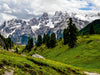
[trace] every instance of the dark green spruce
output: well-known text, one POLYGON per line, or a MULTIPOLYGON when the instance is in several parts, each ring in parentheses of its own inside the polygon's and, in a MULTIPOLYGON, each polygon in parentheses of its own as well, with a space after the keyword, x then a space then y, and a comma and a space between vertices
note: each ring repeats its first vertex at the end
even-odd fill
POLYGON ((50 39, 50 44, 51 48, 55 47, 56 45, 56 37, 55 33, 52 33, 50 39))
POLYGON ((14 44, 9 36, 9 38, 4 38, 0 33, 0 44, 3 48, 9 50, 7 49, 11 49, 14 45, 14 44))
POLYGON ((67 43, 69 47, 72 48, 76 46, 77 37, 78 33, 78 29, 76 28, 75 23, 74 25, 71 17, 69 20, 67 29, 64 29, 63 35, 64 41, 65 46, 67 43))
POLYGON ((40 35, 38 35, 36 46, 38 47, 42 45, 42 36, 40 35))
POLYGON ((63 33, 64 45, 68 44, 69 34, 68 28, 66 29, 64 29, 63 33))
POLYGON ((78 33, 78 29, 76 28, 75 23, 74 25, 71 17, 69 20, 68 26, 69 36, 68 44, 70 48, 72 48, 76 46, 77 37, 78 33))
POLYGON ((91 34, 95 34, 94 27, 91 23, 90 28, 89 34, 90 33, 91 34))
POLYGON ((43 38, 43 44, 47 43, 46 42, 46 35, 44 33, 43 38))
POLYGON ((49 49, 51 47, 50 44, 50 38, 49 34, 46 34, 46 45, 49 49))
POLYGON ((32 49, 34 45, 33 40, 34 39, 29 37, 28 40, 28 42, 25 48, 25 50, 31 51, 31 49, 32 49))

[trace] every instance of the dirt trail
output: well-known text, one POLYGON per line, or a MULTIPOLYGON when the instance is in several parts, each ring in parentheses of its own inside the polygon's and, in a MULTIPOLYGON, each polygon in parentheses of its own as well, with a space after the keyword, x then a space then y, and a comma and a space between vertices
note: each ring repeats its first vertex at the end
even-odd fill
POLYGON ((6 72, 2 75, 13 75, 14 71, 12 69, 9 73, 9 71, 4 71, 6 72))
POLYGON ((86 72, 83 73, 86 73, 88 75, 100 75, 100 74, 96 73, 92 73, 84 71, 86 72))

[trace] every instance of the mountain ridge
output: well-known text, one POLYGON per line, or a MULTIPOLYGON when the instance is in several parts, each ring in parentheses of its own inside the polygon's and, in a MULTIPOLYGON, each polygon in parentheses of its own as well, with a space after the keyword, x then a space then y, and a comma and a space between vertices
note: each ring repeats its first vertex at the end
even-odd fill
POLYGON ((21 44, 26 44, 27 42, 27 38, 25 37, 31 36, 29 37, 33 37, 35 43, 36 41, 36 39, 38 35, 42 35, 42 37, 44 33, 48 33, 49 35, 54 32, 55 34, 56 32, 57 38, 58 40, 61 36, 62 38, 63 29, 66 28, 67 28, 67 22, 70 17, 72 17, 73 20, 76 25, 76 26, 79 30, 83 28, 88 24, 90 23, 89 21, 85 20, 84 20, 77 18, 77 15, 73 13, 70 15, 70 14, 66 12, 67 13, 64 13, 60 11, 56 11, 54 15, 55 16, 49 17, 48 13, 44 12, 46 13, 43 13, 43 15, 37 18, 32 18, 31 20, 27 21, 22 20, 18 19, 13 19, 9 21, 5 21, 0 27, 0 33, 5 37, 11 37, 12 39, 15 43, 17 42, 21 42, 21 44), (26 40, 24 43, 22 40, 22 38, 25 38, 26 40))

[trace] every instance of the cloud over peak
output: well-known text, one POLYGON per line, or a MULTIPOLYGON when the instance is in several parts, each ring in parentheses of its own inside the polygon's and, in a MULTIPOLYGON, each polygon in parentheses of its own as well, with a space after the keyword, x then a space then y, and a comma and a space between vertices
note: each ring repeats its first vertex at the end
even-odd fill
POLYGON ((9 20, 10 18, 9 19, 10 15, 12 19, 12 17, 15 17, 21 19, 27 19, 32 18, 32 16, 36 15, 36 16, 40 15, 44 12, 48 12, 49 14, 53 15, 55 11, 68 11, 73 12, 84 11, 82 12, 86 11, 84 12, 89 11, 100 11, 100 3, 99 5, 100 1, 98 0, 0 0, 0 18, 4 19, 4 20, 8 18, 9 20), (4 15, 6 15, 6 18, 4 18, 4 15))

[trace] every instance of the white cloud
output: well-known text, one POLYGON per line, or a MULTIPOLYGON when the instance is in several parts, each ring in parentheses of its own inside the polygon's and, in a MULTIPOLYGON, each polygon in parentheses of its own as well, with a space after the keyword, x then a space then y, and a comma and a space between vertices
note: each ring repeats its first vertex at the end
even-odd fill
POLYGON ((33 0, 33 3, 31 3, 31 8, 36 11, 30 11, 34 13, 32 14, 40 14, 42 12, 50 12, 48 13, 52 14, 56 11, 67 11, 69 9, 73 9, 71 10, 76 9, 80 7, 84 7, 88 5, 89 4, 85 1, 81 1, 73 0, 69 1, 65 0, 48 0, 50 1, 46 0, 33 0))
POLYGON ((96 6, 96 9, 100 9, 100 0, 88 0, 96 6))
POLYGON ((0 11, 3 12, 8 13, 12 13, 12 11, 10 7, 5 3, 3 4, 1 4, 0 7, 0 11))
POLYGON ((16 16, 8 15, 9 14, 0 13, 0 23, 1 25, 3 21, 5 21, 9 20, 13 18, 18 18, 16 16))
POLYGON ((16 17, 11 15, 7 15, 2 13, 2 15, 3 19, 8 20, 13 18, 17 18, 16 17))
POLYGON ((4 9, 9 10, 10 10, 10 7, 6 4, 4 2, 3 7, 4 9))
MULTIPOLYGON (((91 3, 95 5, 90 7, 94 10, 90 10, 93 11, 98 11, 95 9, 99 9, 100 5, 100 3, 99 5, 100 1, 98 0, 0 0, 0 16, 1 14, 1 13, 12 16, 16 16, 18 18, 24 19, 28 19, 35 15, 40 15, 44 12, 47 12, 52 15, 52 13, 53 15, 55 11, 67 11, 74 12, 78 12, 80 11, 79 8, 84 8, 88 7, 88 3, 92 2, 91 3)), ((83 11, 82 9, 81 11, 83 11)))

